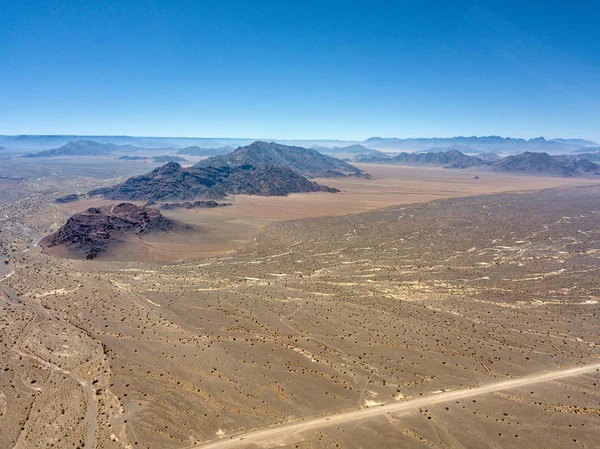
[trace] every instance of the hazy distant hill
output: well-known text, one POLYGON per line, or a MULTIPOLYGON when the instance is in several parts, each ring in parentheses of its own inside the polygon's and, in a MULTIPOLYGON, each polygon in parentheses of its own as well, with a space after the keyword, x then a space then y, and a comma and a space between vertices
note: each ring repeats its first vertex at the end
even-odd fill
POLYGON ((526 151, 565 152, 573 152, 588 146, 599 146, 595 142, 578 139, 557 139, 547 140, 542 137, 532 139, 506 138, 497 136, 469 137, 460 136, 449 138, 405 138, 407 139, 373 137, 362 142, 363 145, 372 148, 426 151, 433 147, 442 149, 456 145, 460 145, 470 147, 476 151, 485 152, 512 153, 520 153, 526 151))
POLYGON ((591 147, 598 146, 598 143, 592 141, 581 139, 571 139, 553 138, 555 139, 551 139, 551 141, 559 143, 573 145, 577 145, 585 147, 591 147))
POLYGON ((592 147, 583 147, 579 149, 574 151, 574 153, 595 153, 600 154, 600 147, 596 146, 592 147))
POLYGON ((74 142, 70 142, 57 149, 47 150, 36 153, 31 153, 21 156, 25 158, 53 157, 56 156, 79 156, 102 155, 106 155, 116 151, 128 152, 129 151, 138 151, 142 149, 138 147, 130 145, 118 145, 111 143, 104 144, 88 140, 79 140, 74 142))
POLYGON ((364 145, 357 144, 353 145, 340 147, 329 147, 317 146, 312 148, 320 153, 329 154, 365 154, 380 155, 384 155, 385 153, 374 149, 370 149, 363 146, 364 145))
POLYGON ((161 156, 157 156, 152 158, 152 161, 158 163, 179 162, 190 162, 184 158, 177 156, 163 155, 161 156))
POLYGON ((254 167, 249 165, 237 166, 207 167, 196 167, 182 168, 179 164, 171 162, 144 175, 130 178, 124 182, 112 187, 97 189, 89 192, 89 195, 101 195, 105 198, 119 200, 159 201, 174 199, 187 200, 198 198, 218 199, 230 194, 241 194, 275 196, 281 196, 297 192, 315 192, 319 191, 336 192, 337 190, 309 181, 303 176, 288 168, 271 165, 260 167, 254 167))
POLYGON ((119 160, 132 161, 148 160, 150 159, 149 157, 135 156, 122 156, 118 158, 119 160))
MULTIPOLYGON (((547 140, 542 138, 532 139, 504 138, 496 136, 482 137, 422 138, 409 138, 405 139, 373 137, 362 142, 338 140, 276 140, 277 143, 311 148, 318 146, 330 148, 346 147, 359 144, 369 149, 385 149, 405 151, 427 151, 432 148, 451 149, 452 145, 462 145, 470 147, 477 151, 515 154, 527 151, 544 151, 552 153, 591 152, 596 151, 585 147, 600 147, 598 143, 582 139, 555 139, 547 140)), ((88 140, 104 144, 129 145, 147 149, 164 148, 180 148, 197 146, 198 148, 217 149, 224 147, 234 148, 251 144, 258 139, 221 138, 155 137, 59 135, 26 135, 14 136, 0 135, 0 145, 13 152, 31 152, 58 148, 70 142, 81 140, 88 140)))
POLYGON ((389 164, 408 165, 440 165, 449 168, 464 168, 485 165, 488 163, 480 158, 466 155, 457 150, 450 150, 445 152, 401 153, 390 157, 368 156, 357 158, 357 162, 385 163, 389 164))
POLYGON ((181 154, 193 156, 208 156, 223 155, 232 152, 236 148, 229 146, 214 148, 203 148, 196 146, 190 146, 181 149, 177 151, 177 154, 181 154))
POLYGON ((571 155, 560 155, 558 156, 554 156, 554 159, 563 164, 567 167, 577 171, 586 173, 589 172, 596 172, 600 170, 600 165, 590 160, 585 158, 581 158, 579 155, 575 156, 571 155))
POLYGON ((597 153, 581 153, 576 155, 576 157, 582 160, 588 160, 594 162, 600 162, 600 152, 595 152, 597 153))
POLYGON ((427 152, 447 152, 451 150, 459 151, 460 152, 464 154, 471 153, 479 153, 479 151, 469 146, 462 145, 456 144, 455 144, 445 147, 433 147, 428 149, 427 152))
POLYGON ((260 167, 271 165, 288 168, 296 171, 307 177, 322 177, 369 176, 361 170, 343 161, 333 157, 324 155, 313 149, 257 141, 245 147, 241 147, 226 155, 211 157, 199 162, 194 166, 199 168, 214 167, 231 167, 249 165, 260 167))
POLYGON ((477 154, 477 157, 486 161, 494 162, 499 160, 503 158, 502 157, 495 153, 490 152, 488 153, 481 153, 477 154))
POLYGON ((526 152, 521 154, 507 157, 501 160, 496 162, 491 165, 492 170, 506 172, 521 172, 533 174, 539 174, 557 176, 571 176, 581 174, 578 170, 573 168, 573 163, 564 161, 558 158, 545 153, 526 152))

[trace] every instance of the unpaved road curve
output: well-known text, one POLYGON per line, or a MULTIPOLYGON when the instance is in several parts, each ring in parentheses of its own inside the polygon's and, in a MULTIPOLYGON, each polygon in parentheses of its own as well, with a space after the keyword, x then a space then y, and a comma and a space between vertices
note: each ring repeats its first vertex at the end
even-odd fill
POLYGON ((207 443, 196 445, 191 449, 219 449, 245 446, 272 447, 282 444, 291 444, 301 440, 300 432, 311 431, 328 426, 344 424, 384 414, 414 410, 424 406, 456 400, 498 391, 521 387, 529 385, 593 372, 600 371, 600 362, 580 367, 562 370, 558 370, 511 380, 493 383, 484 386, 445 392, 403 402, 390 403, 379 406, 315 418, 300 422, 266 428, 207 443))

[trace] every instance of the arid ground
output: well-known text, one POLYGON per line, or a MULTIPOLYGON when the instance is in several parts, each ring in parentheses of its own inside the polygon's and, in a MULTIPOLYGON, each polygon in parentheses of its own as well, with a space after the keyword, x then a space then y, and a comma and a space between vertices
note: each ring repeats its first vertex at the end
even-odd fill
POLYGON ((3 246, 11 257, 0 269, 0 447, 191 448, 227 441, 226 447, 352 448, 503 447, 595 447, 600 437, 600 374, 594 366, 584 373, 463 396, 441 396, 449 399, 346 421, 332 418, 339 413, 413 401, 544 373, 599 364, 600 238, 600 183, 589 179, 509 176, 456 170, 365 166, 375 179, 327 180, 342 193, 295 195, 283 198, 233 197, 234 205, 220 210, 176 212, 180 219, 204 226, 209 244, 177 242, 138 256, 152 261, 84 261, 59 258, 42 253, 35 240, 60 226, 76 203, 60 206, 51 202, 58 194, 111 181, 83 176, 59 183, 52 175, 0 191, 20 197, 0 205, 3 246), (268 427, 314 420, 322 415, 327 423, 282 435, 274 433, 255 443, 247 432, 268 427))

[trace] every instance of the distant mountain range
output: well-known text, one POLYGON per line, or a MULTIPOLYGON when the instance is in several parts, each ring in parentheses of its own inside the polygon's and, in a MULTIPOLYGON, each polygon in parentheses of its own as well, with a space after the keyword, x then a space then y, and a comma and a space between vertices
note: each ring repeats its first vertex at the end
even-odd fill
POLYGON ((117 200, 162 201, 175 199, 180 200, 189 200, 197 198, 214 199, 219 199, 231 194, 240 194, 274 196, 283 196, 290 193, 323 191, 335 193, 337 190, 310 181, 300 174, 286 167, 271 165, 256 167, 248 165, 239 166, 205 167, 194 167, 184 168, 173 161, 144 175, 130 178, 124 182, 112 187, 96 189, 89 192, 91 196, 100 195, 106 199, 117 200))
POLYGON ((402 165, 441 165, 450 168, 464 168, 476 166, 486 165, 488 162, 480 158, 466 155, 457 150, 453 149, 444 152, 438 151, 434 152, 412 153, 403 152, 394 156, 362 156, 356 159, 359 162, 382 163, 388 163, 402 165))
POLYGON ((593 153, 583 155, 559 155, 553 156, 543 152, 527 152, 502 158, 494 154, 483 157, 468 156, 455 149, 444 152, 402 153, 392 156, 375 156, 363 155, 356 158, 356 162, 371 163, 379 163, 415 166, 428 165, 436 165, 448 168, 488 167, 494 171, 524 173, 551 176, 569 176, 580 175, 584 173, 595 173, 600 171, 600 166, 591 160, 596 158, 600 159, 600 153, 597 155, 593 153))
POLYGON ((239 148, 232 152, 225 155, 211 157, 197 163, 195 167, 202 168, 238 167, 248 165, 256 167, 263 167, 271 165, 288 168, 308 177, 345 177, 349 176, 368 177, 363 171, 339 159, 324 155, 316 150, 298 147, 258 141, 247 146, 239 148))
MULTIPOLYGON (((593 152, 600 146, 598 143, 582 139, 571 139, 559 138, 546 140, 542 137, 533 139, 507 138, 497 136, 467 137, 460 137, 448 138, 390 138, 372 137, 363 141, 325 140, 321 139, 311 140, 277 140, 276 143, 293 146, 311 147, 330 154, 342 148, 346 148, 346 154, 349 147, 360 145, 368 149, 410 151, 429 151, 434 148, 446 151, 456 145, 470 147, 475 152, 489 152, 509 154, 521 153, 527 151, 539 151, 552 153, 593 152), (322 150, 318 147, 329 148, 329 151, 322 150), (596 149, 586 150, 588 146, 596 149)), ((179 149, 194 148, 218 150, 224 147, 235 148, 248 145, 258 139, 220 138, 151 137, 111 136, 35 135, 7 136, 0 136, 0 145, 7 151, 33 152, 43 150, 56 149, 70 142, 86 140, 103 144, 128 145, 146 149, 168 148, 179 149)), ((180 153, 189 155, 208 156, 222 153, 202 154, 180 153)))
POLYGON ((361 142, 365 146, 371 148, 397 150, 429 151, 433 148, 445 150, 457 145, 465 146, 471 148, 473 152, 489 152, 514 154, 526 151, 539 151, 555 153, 560 152, 574 152, 586 147, 597 147, 598 143, 580 139, 555 139, 547 140, 542 137, 532 139, 508 138, 494 136, 474 137, 433 138, 409 138, 405 139, 373 137, 361 142))
POLYGON ((522 172, 532 174, 541 174, 549 176, 569 176, 580 175, 585 172, 598 172, 600 169, 599 165, 587 160, 581 160, 571 156, 552 156, 546 153, 525 152, 521 154, 507 157, 490 165, 491 169, 495 171, 510 172, 522 172))
POLYGON ((68 143, 59 148, 55 149, 47 150, 35 153, 30 153, 20 156, 24 158, 36 158, 62 156, 89 156, 106 155, 115 152, 133 152, 145 149, 130 145, 119 145, 111 143, 104 144, 88 140, 79 140, 77 141, 68 143))

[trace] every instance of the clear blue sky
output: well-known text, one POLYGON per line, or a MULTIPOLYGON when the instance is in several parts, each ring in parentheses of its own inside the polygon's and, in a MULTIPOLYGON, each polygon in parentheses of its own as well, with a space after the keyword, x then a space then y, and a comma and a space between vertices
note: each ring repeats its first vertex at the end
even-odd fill
POLYGON ((0 0, 0 134, 125 134, 130 135, 364 139, 374 135, 390 137, 476 135, 579 137, 600 140, 600 1, 498 1, 334 1, 124 0, 118 1, 0 0))

